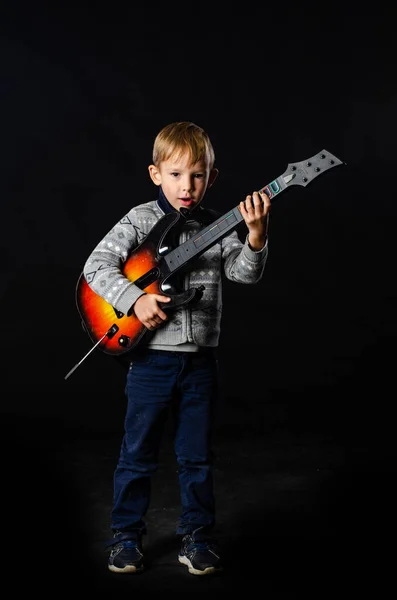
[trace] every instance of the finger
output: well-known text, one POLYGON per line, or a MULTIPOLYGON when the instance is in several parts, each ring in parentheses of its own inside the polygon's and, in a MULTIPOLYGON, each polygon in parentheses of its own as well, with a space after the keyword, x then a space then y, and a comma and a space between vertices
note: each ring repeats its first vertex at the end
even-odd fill
POLYGON ((253 194, 253 203, 255 207, 260 207, 263 205, 263 201, 259 193, 260 192, 255 191, 253 194))
POLYGON ((244 201, 241 201, 239 206, 240 210, 243 215, 248 213, 247 212, 246 206, 244 201))
POLYGON ((270 208, 271 204, 270 199, 266 193, 263 190, 259 192, 261 200, 266 208, 270 208))
POLYGON ((245 201, 242 202, 242 204, 246 212, 252 211, 253 209, 253 200, 251 195, 247 195, 245 201))

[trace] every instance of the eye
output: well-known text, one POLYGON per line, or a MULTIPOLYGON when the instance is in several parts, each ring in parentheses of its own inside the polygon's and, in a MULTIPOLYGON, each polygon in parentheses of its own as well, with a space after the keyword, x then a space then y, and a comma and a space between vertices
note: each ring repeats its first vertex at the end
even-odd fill
POLYGON ((177 172, 172 172, 169 174, 173 177, 178 177, 179 175, 179 173, 177 172))
POLYGON ((204 174, 202 173, 197 173, 196 175, 195 173, 195 178, 196 178, 200 179, 204 177, 204 174))

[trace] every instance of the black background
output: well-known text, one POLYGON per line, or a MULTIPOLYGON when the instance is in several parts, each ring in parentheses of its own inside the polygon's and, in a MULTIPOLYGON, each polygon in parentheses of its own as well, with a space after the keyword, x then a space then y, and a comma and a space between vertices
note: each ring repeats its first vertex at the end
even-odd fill
MULTIPOLYGON (((1 287, 3 355, 2 382, 3 456, 10 482, 21 461, 28 472, 52 465, 54 442, 71 436, 120 432, 124 411, 124 372, 114 360, 98 352, 91 353, 67 381, 64 376, 92 347, 80 325, 75 303, 75 287, 85 259, 102 236, 134 205, 157 197, 148 173, 154 136, 165 123, 191 119, 208 131, 215 149, 220 176, 203 203, 223 212, 285 171, 289 162, 304 160, 325 148, 348 164, 324 174, 306 188, 296 188, 281 196, 272 208, 269 235, 269 257, 264 279, 251 289, 226 282, 220 354, 224 401, 219 426, 242 435, 267 434, 276 429, 295 435, 329 435, 360 463, 360 493, 362 484, 378 489, 377 519, 387 528, 394 522, 386 509, 391 501, 390 480, 394 477, 396 324, 395 232, 396 228, 396 88, 392 8, 350 4, 253 4, 224 8, 203 4, 118 6, 58 5, 20 2, 2 10, 1 27, 1 287)), ((19 509, 6 519, 19 527, 27 524, 19 509)))

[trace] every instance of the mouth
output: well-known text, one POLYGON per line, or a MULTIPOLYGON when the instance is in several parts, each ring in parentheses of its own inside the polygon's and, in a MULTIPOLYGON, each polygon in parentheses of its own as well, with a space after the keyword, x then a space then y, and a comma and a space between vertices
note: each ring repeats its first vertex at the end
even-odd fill
POLYGON ((191 198, 179 198, 179 200, 182 206, 187 207, 189 207, 193 205, 194 204, 194 200, 191 198))

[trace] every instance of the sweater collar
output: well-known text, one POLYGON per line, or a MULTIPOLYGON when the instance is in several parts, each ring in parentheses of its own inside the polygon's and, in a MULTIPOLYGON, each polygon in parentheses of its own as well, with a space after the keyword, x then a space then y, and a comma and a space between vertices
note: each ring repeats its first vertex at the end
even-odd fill
POLYGON ((159 190, 159 194, 158 203, 159 207, 163 210, 164 213, 176 212, 176 209, 170 204, 165 195, 160 185, 159 190))

